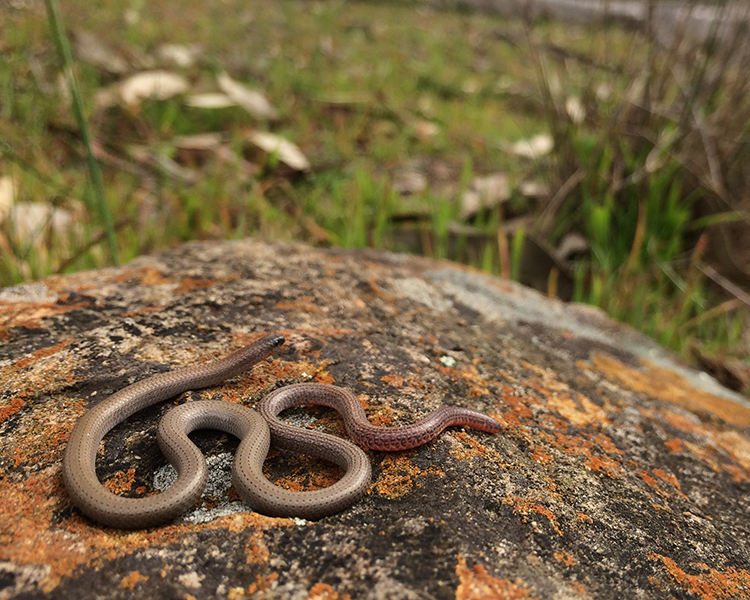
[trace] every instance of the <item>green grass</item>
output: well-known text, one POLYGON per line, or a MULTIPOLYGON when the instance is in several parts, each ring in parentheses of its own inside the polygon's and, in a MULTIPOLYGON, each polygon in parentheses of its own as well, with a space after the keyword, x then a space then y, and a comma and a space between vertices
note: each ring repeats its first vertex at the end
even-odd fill
POLYGON ((394 3, 229 0, 213 4, 174 2, 117 4, 62 0, 61 13, 69 35, 88 30, 130 58, 134 72, 146 69, 161 44, 200 44, 200 61, 187 68, 167 67, 187 77, 192 91, 215 91, 215 75, 221 71, 266 95, 281 116, 274 124, 258 121, 241 108, 210 110, 186 107, 182 97, 127 107, 96 108, 96 93, 119 78, 78 59, 72 67, 94 143, 87 144, 74 110, 59 93, 60 60, 41 9, 8 10, 0 36, 0 177, 12 176, 18 187, 17 204, 38 204, 74 212, 78 227, 59 232, 49 219, 36 232, 21 234, 10 218, 0 223, 0 287, 56 273, 101 266, 112 263, 111 231, 121 260, 191 239, 234 239, 248 236, 352 247, 370 246, 457 260, 497 274, 523 279, 523 250, 531 238, 555 245, 569 232, 579 232, 590 245, 584 258, 546 275, 551 293, 569 278, 574 299, 594 304, 677 350, 732 354, 750 364, 747 306, 724 295, 703 275, 703 232, 720 220, 742 222, 739 205, 726 202, 745 186, 741 157, 749 148, 748 75, 733 66, 716 72, 720 51, 707 51, 687 65, 631 31, 545 22, 532 25, 475 14, 440 11, 394 3), (461 220, 460 199, 474 177, 500 172, 507 173, 511 197, 503 206, 482 211, 470 221, 461 220), (275 157, 252 152, 244 137, 254 128, 272 131, 297 144, 311 161, 312 171, 303 176, 289 172, 275 157), (718 136, 725 198, 707 180, 710 154, 702 150, 688 114, 700 114, 718 136), (231 153, 246 160, 227 161, 211 153, 198 157, 179 151, 177 136, 221 131, 231 153), (549 131, 556 145, 552 155, 534 161, 506 152, 508 144, 549 131), (404 198, 393 188, 405 167, 424 174, 428 186, 404 198), (529 179, 547 182, 552 205, 522 196, 518 186, 529 179), (90 154, 99 150, 104 196, 90 186, 90 154), (579 123, 564 108, 571 97, 579 98, 587 116, 579 123), (188 170, 188 179, 169 172, 169 160, 188 170), (697 208, 721 199, 720 216, 697 208), (646 91, 634 96, 633 81, 642 79, 646 91), (529 217, 522 226, 506 229, 516 217, 529 217))

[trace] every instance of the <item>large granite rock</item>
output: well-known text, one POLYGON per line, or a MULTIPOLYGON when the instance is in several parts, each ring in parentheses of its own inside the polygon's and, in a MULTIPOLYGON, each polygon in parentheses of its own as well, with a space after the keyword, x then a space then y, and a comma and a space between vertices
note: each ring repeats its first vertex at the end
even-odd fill
MULTIPOLYGON (((49 279, 0 292, 0 598, 677 598, 750 598, 750 409, 744 400, 678 363, 656 345, 588 308, 551 301, 525 288, 448 263, 398 255, 245 242, 185 245, 122 267, 49 279), (354 389, 376 425, 406 425, 442 405, 459 404, 494 414, 505 429, 498 435, 453 429, 424 447, 401 453, 369 452, 375 474, 366 498, 340 514, 314 522, 266 517, 246 510, 230 487, 228 467, 236 442, 224 434, 206 432, 194 437, 211 457, 214 475, 200 506, 169 526, 131 533, 98 527, 72 508, 61 479, 61 458, 69 432, 86 407, 138 378, 225 354, 267 331, 285 333, 289 342, 273 359, 219 387, 183 395, 252 404, 276 386, 312 379, 354 389)), ((107 436, 99 458, 99 475, 108 488, 127 494, 150 493, 170 477, 153 439, 158 418, 173 402, 138 413, 107 436)), ((334 467, 303 457, 274 451, 266 464, 268 477, 293 489, 324 486, 338 476, 334 467)), ((289 417, 297 423, 342 433, 340 420, 331 410, 297 410, 289 417)))

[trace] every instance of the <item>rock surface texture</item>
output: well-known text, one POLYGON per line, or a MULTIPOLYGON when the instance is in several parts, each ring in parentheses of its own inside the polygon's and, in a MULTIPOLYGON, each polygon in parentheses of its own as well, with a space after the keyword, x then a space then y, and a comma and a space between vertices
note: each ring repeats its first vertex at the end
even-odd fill
MULTIPOLYGON (((750 598, 750 407, 741 398, 680 365, 656 345, 593 310, 549 300, 525 288, 451 264, 399 255, 244 242, 186 245, 121 267, 60 277, 0 291, 0 598, 492 598, 750 598), (402 453, 369 452, 374 478, 366 496, 348 510, 316 522, 264 517, 243 507, 228 480, 234 440, 225 434, 202 432, 193 437, 209 457, 213 474, 200 505, 166 527, 130 532, 98 527, 72 508, 61 479, 61 457, 72 426, 87 407, 132 382, 152 374, 222 356, 265 333, 283 332, 288 342, 275 356, 222 386, 190 393, 139 413, 110 433, 99 451, 98 474, 108 489, 130 495, 148 494, 167 486, 171 475, 154 441, 158 418, 173 404, 204 398, 252 405, 272 390, 294 382, 319 381, 349 388, 357 395, 374 425, 405 425, 444 405, 465 405, 494 415, 504 427, 498 435, 453 428, 425 446, 402 453)), ((312 459, 274 450, 265 464, 268 478, 291 489, 319 488, 340 476, 334 467, 312 459)), ((323 408, 290 410, 290 422, 344 435, 336 413, 323 408)))

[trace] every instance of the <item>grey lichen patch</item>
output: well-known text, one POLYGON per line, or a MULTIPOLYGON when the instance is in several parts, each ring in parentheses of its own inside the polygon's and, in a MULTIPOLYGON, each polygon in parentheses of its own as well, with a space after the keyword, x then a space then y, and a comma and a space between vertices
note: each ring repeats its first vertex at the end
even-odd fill
POLYGON ((452 303, 448 300, 436 289, 429 283, 423 279, 414 277, 404 278, 392 280, 391 285, 392 289, 400 296, 414 303, 421 304, 438 313, 444 313, 448 311, 453 307, 452 303))
POLYGON ((18 303, 25 302, 34 303, 53 302, 57 300, 57 296, 50 292, 49 288, 43 282, 37 281, 17 285, 12 287, 0 289, 0 301, 11 303, 18 303))
MULTIPOLYGON (((232 488, 231 475, 233 456, 230 452, 206 457, 209 475, 207 483, 201 498, 204 503, 208 500, 213 506, 207 509, 203 504, 182 516, 182 520, 194 523, 206 523, 227 515, 253 510, 242 502, 232 498, 229 493, 232 488)), ((153 478, 153 485, 154 489, 162 492, 168 489, 177 479, 177 471, 168 463, 156 471, 153 478)))

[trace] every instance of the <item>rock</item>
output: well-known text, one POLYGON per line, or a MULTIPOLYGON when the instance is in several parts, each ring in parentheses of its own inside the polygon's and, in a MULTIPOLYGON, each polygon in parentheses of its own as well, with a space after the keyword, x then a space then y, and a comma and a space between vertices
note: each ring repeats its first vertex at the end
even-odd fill
MULTIPOLYGON (((49 279, 0 292, 0 598, 583 598, 750 598, 750 407, 744 399, 682 365, 654 343, 589 308, 549 300, 528 289, 454 264, 383 252, 336 250, 242 242, 189 244, 120 267, 49 279), (71 428, 87 406, 136 379, 222 355, 269 331, 284 333, 288 343, 273 359, 216 388, 185 394, 176 400, 218 398, 251 405, 275 387, 312 379, 353 389, 376 425, 406 425, 442 405, 463 405, 495 415, 505 429, 497 435, 453 428, 422 448, 400 453, 369 452, 374 479, 367 495, 350 509, 316 522, 264 517, 247 509, 228 485, 229 455, 237 444, 226 435, 205 431, 194 438, 212 459, 212 482, 199 507, 169 526, 132 532, 100 528, 71 507, 61 479, 61 457, 71 428)), ((174 402, 137 413, 107 436, 99 457, 99 475, 108 488, 135 496, 161 487, 168 474, 153 438, 158 419, 174 402)), ((338 476, 333 466, 276 450, 266 463, 268 477, 293 489, 324 486, 338 476)), ((341 422, 332 410, 292 410, 292 421, 341 434, 341 422)))

